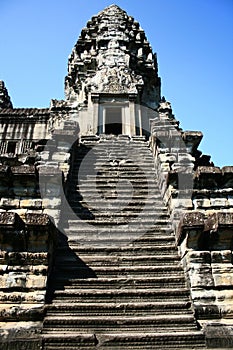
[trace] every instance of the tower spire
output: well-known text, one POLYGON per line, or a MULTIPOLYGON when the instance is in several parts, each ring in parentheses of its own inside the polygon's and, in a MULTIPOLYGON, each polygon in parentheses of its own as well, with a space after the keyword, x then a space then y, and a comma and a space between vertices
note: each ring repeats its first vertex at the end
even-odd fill
POLYGON ((151 108, 157 108, 160 100, 160 79, 157 72, 157 60, 156 56, 153 52, 144 32, 137 21, 118 6, 114 4, 112 4, 92 18, 83 29, 75 46, 69 58, 68 67, 68 74, 65 80, 66 100, 72 104, 82 104, 88 102, 88 97, 91 93, 106 94, 133 94, 137 95, 137 102, 145 105, 151 108))

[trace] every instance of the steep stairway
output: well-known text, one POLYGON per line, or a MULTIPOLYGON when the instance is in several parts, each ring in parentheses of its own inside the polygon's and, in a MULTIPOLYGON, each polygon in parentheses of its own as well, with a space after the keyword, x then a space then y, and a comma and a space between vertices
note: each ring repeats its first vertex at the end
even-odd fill
POLYGON ((198 330, 193 313, 189 294, 173 234, 170 220, 159 193, 153 168, 153 158, 146 142, 142 138, 113 137, 108 136, 98 139, 86 138, 74 151, 67 195, 74 216, 67 214, 67 226, 64 233, 61 233, 56 251, 54 269, 50 282, 50 290, 43 332, 44 350, 67 349, 91 350, 96 349, 151 349, 205 349, 205 341, 202 332, 198 330))

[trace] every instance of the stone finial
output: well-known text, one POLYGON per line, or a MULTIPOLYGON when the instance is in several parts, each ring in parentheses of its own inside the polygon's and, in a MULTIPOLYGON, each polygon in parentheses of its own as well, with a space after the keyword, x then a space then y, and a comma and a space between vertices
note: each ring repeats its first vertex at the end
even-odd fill
POLYGON ((6 87, 5 86, 4 81, 0 80, 0 108, 13 108, 13 107, 9 94, 8 96, 8 91, 6 87))

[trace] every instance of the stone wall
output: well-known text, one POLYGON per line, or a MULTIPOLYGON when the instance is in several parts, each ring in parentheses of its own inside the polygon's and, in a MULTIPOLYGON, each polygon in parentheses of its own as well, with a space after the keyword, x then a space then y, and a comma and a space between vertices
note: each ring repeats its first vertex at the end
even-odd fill
POLYGON ((50 137, 51 129, 50 114, 48 109, 14 109, 4 105, 0 110, 0 232, 0 327, 1 349, 40 349, 41 343, 41 337, 40 333, 45 310, 47 282, 52 264, 53 247, 56 242, 56 230, 52 224, 50 218, 46 213, 46 205, 41 198, 37 165, 41 157, 41 153, 50 137))
POLYGON ((43 214, 29 213, 20 216, 14 211, 0 212, 0 323, 1 329, 0 333, 1 339, 2 349, 39 349, 41 344, 40 331, 44 314, 47 280, 53 252, 53 242, 55 242, 55 231, 51 224, 49 217, 43 214))
POLYGON ((210 162, 210 157, 203 155, 197 149, 202 137, 201 132, 184 132, 179 126, 174 117, 169 102, 163 101, 160 106, 158 117, 152 121, 152 135, 150 141, 155 160, 155 167, 162 195, 172 217, 177 243, 191 292, 196 318, 206 331, 207 346, 233 347, 233 259, 232 255, 233 243, 233 167, 226 166, 221 169, 210 162))

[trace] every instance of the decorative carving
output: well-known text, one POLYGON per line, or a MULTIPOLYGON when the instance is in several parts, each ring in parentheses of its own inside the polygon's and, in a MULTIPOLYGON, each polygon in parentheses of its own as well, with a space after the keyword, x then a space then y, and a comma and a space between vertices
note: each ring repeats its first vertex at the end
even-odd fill
POLYGON ((101 12, 88 23, 87 28, 84 28, 80 37, 69 59, 68 71, 68 75, 65 80, 66 90, 66 98, 69 103, 84 104, 88 99, 88 92, 120 94, 128 94, 133 93, 143 97, 144 103, 151 107, 158 105, 160 97, 160 80, 157 75, 157 70, 156 55, 153 55, 151 48, 145 37, 144 31, 140 28, 138 23, 131 17, 127 16, 126 12, 113 5, 101 12), (144 89, 144 96, 140 91, 144 89))

